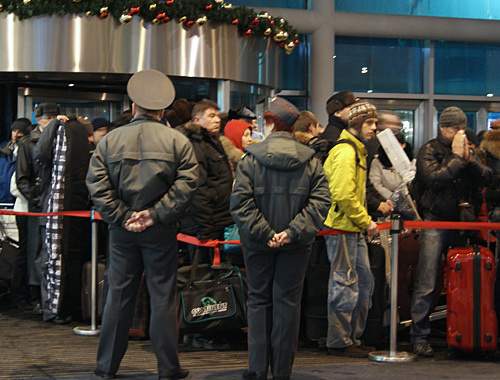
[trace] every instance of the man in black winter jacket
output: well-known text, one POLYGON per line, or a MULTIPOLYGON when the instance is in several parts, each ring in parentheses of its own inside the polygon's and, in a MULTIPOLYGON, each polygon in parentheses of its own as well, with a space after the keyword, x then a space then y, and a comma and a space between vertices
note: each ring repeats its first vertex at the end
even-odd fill
MULTIPOLYGON (((187 214, 181 221, 181 232, 195 236, 202 240, 207 239, 224 239, 224 228, 234 223, 229 212, 229 201, 232 188, 233 178, 231 168, 226 154, 219 138, 220 124, 219 108, 216 103, 207 99, 203 99, 194 106, 192 112, 192 121, 180 127, 179 131, 188 137, 192 144, 200 167, 200 178, 198 191, 189 207, 187 214)), ((210 260, 208 250, 200 249, 200 262, 207 262, 210 260)))
MULTIPOLYGON (((481 162, 469 145, 464 131, 468 121, 463 111, 457 107, 448 107, 442 113, 439 119, 439 130, 437 138, 431 140, 422 146, 417 157, 417 168, 415 180, 412 186, 419 212, 424 220, 441 221, 474 221, 481 205, 482 195, 481 189, 490 181, 491 170, 481 162), (471 220, 464 220, 463 215, 470 210, 471 220)), ((434 290, 439 267, 439 257, 450 246, 462 246, 466 243, 458 230, 430 229, 422 229, 419 241, 419 258, 411 304, 412 325, 410 334, 413 352, 423 357, 432 357, 435 353, 427 341, 430 331, 429 313, 434 296, 434 290)))

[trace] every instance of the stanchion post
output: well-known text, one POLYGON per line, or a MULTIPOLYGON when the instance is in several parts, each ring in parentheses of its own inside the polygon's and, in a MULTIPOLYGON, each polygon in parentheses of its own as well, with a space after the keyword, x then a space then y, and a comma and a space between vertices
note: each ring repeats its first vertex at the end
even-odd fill
POLYGON ((95 208, 92 208, 91 213, 91 286, 91 327, 85 326, 75 327, 73 330, 74 334, 81 335, 96 336, 100 334, 100 329, 97 328, 97 287, 98 289, 97 262, 98 245, 97 238, 97 225, 98 221, 95 217, 95 208))
POLYGON ((390 351, 377 351, 369 353, 369 358, 372 360, 382 362, 405 362, 417 360, 416 354, 405 352, 397 352, 397 328, 398 324, 397 317, 397 310, 398 306, 397 299, 397 294, 398 254, 399 233, 402 231, 403 223, 399 215, 391 215, 391 219, 392 250, 391 286, 391 307, 390 330, 390 351))

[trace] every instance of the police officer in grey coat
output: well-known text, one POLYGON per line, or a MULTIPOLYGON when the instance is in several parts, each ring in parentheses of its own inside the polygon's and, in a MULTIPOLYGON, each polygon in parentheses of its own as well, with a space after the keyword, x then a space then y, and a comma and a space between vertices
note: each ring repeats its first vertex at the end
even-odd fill
POLYGON ((161 123, 164 110, 174 99, 175 91, 170 79, 157 70, 143 70, 133 75, 127 84, 127 91, 132 102, 132 112, 134 116, 130 124, 114 130, 102 138, 92 157, 87 178, 87 186, 95 206, 105 222, 110 226, 109 242, 109 289, 104 312, 97 356, 97 364, 94 374, 102 378, 114 378, 127 347, 129 329, 132 322, 134 307, 143 271, 151 300, 150 334, 152 346, 158 360, 158 374, 160 379, 181 379, 187 377, 189 372, 180 368, 177 350, 177 331, 175 298, 176 286, 177 256, 176 223, 191 201, 198 186, 198 164, 191 144, 187 138, 179 132, 161 123))

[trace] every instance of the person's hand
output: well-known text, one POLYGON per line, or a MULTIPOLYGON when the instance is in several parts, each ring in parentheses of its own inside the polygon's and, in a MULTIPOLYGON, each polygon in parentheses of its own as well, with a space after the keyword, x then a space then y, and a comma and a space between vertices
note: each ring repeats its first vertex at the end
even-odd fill
POLYGON ((382 202, 380 203, 377 209, 377 211, 381 212, 382 213, 384 217, 389 215, 393 210, 394 212, 394 206, 390 200, 386 200, 388 201, 382 202))
POLYGON ((70 119, 65 115, 57 115, 56 118, 57 120, 61 121, 61 120, 66 122, 70 119))
POLYGON ((126 229, 131 232, 141 232, 154 224, 154 222, 148 210, 142 210, 144 211, 134 212, 124 225, 126 229))
POLYGON ((370 236, 376 236, 378 233, 378 228, 376 223, 372 220, 369 225, 365 230, 367 235, 370 236))
POLYGON ((272 248, 278 248, 282 246, 291 242, 291 240, 287 233, 283 231, 279 233, 275 233, 273 237, 268 241, 267 245, 272 248))
POLYGON ((451 144, 452 152, 452 153, 462 158, 467 159, 468 159, 468 156, 469 152, 467 138, 465 134, 465 131, 461 130, 459 130, 455 135, 452 141, 452 146, 451 144))

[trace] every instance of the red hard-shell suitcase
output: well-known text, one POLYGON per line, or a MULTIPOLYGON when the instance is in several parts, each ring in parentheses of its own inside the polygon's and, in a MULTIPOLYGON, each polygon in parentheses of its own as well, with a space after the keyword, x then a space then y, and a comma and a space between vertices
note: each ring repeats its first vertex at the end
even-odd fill
POLYGON ((495 352, 497 347, 497 319, 494 307, 494 283, 496 274, 495 261, 493 254, 487 248, 476 246, 465 248, 456 248, 449 251, 447 257, 448 284, 447 303, 447 343, 450 350, 458 349, 465 352, 495 352))

